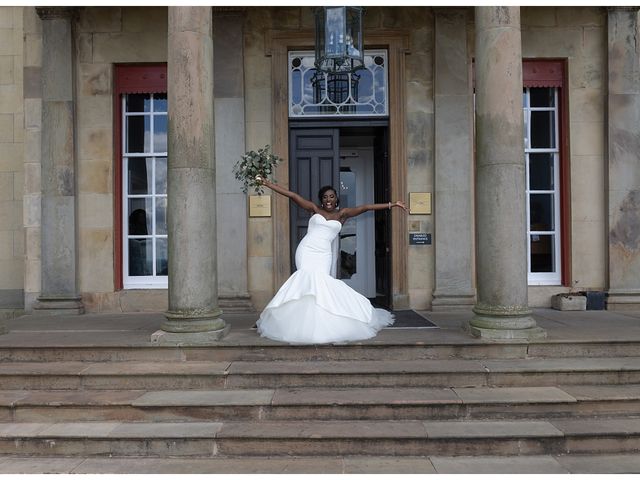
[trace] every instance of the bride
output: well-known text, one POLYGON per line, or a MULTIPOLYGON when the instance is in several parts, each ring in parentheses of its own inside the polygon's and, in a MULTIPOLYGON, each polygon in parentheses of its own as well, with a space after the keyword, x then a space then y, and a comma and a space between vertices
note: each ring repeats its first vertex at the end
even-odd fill
POLYGON ((339 209, 339 199, 334 188, 330 186, 321 187, 318 195, 320 206, 292 192, 261 177, 256 177, 259 182, 272 190, 289 198, 302 208, 313 214, 309 220, 308 231, 296 250, 295 261, 297 269, 283 285, 261 314, 257 323, 258 333, 262 336, 281 341, 293 343, 315 344, 368 339, 376 335, 381 328, 392 324, 394 320, 392 314, 386 310, 374 308, 367 299, 331 274, 336 261, 332 253, 332 245, 346 220, 370 210, 390 209, 395 206, 406 210, 405 204, 400 201, 392 203, 363 205, 350 208, 339 209))

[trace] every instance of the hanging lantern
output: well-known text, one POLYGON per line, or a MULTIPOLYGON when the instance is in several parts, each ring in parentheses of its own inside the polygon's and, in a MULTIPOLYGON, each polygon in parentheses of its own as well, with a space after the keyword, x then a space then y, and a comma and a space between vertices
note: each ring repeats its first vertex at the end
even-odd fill
POLYGON ((317 7, 315 11, 316 36, 315 49, 315 65, 317 70, 330 74, 337 73, 348 73, 353 72, 364 67, 364 53, 362 33, 362 23, 363 7, 317 7))

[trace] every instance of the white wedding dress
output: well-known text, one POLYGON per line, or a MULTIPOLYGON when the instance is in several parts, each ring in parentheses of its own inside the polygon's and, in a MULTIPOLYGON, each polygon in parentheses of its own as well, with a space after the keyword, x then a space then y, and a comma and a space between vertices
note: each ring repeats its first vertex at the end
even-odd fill
POLYGON ((374 337, 380 329, 393 323, 394 319, 391 313, 385 310, 373 308, 369 300, 330 274, 335 261, 332 251, 332 243, 340 231, 343 224, 336 220, 327 220, 320 214, 314 214, 309 221, 307 234, 301 241, 296 251, 295 260, 297 271, 292 274, 265 308, 257 322, 258 334, 271 339, 292 343, 316 344, 360 340, 374 337))

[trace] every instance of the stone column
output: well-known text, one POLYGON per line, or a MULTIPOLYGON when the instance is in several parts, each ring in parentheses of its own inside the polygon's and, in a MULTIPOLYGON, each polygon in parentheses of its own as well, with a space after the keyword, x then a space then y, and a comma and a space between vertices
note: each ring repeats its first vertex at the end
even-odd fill
POLYGON ((36 9, 42 21, 42 92, 41 183, 42 187, 41 206, 41 292, 33 307, 35 313, 58 314, 82 314, 84 310, 78 291, 76 269, 76 216, 74 136, 74 117, 72 47, 72 17, 74 9, 70 7, 44 7, 36 9))
POLYGON ((212 12, 210 7, 168 7, 168 253, 168 310, 160 331, 153 334, 152 344, 205 344, 221 338, 229 331, 218 308, 214 129, 212 12))
POLYGON ((473 203, 472 199, 473 169, 472 135, 473 129, 473 102, 469 71, 470 57, 468 53, 466 29, 468 9, 443 8, 435 10, 435 164, 435 286, 432 305, 433 311, 470 310, 475 302, 475 289, 473 285, 473 203))
POLYGON ((523 146, 522 73, 520 8, 510 7, 475 7, 476 47, 476 120, 477 150, 476 165, 477 233, 477 278, 478 300, 473 310, 475 314, 468 327, 472 335, 501 340, 540 338, 546 333, 537 327, 528 307, 526 246, 525 163, 523 146))
POLYGON ((249 312, 254 311, 248 291, 247 262, 247 200, 232 172, 233 165, 245 152, 245 119, 243 37, 244 9, 240 7, 215 7, 213 20, 215 123, 216 175, 216 200, 219 223, 224 226, 225 234, 218 237, 218 281, 220 305, 225 312, 249 312))
POLYGON ((609 294, 607 302, 607 310, 640 310, 640 210, 640 33, 638 23, 638 7, 609 7, 608 12, 608 148, 609 212, 608 219, 609 269, 609 294))

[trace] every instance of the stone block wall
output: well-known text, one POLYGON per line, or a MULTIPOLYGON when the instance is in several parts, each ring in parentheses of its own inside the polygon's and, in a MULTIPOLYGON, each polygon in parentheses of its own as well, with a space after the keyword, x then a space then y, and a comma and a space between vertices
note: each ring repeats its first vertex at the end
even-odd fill
MULTIPOLYGON (((522 7, 522 29, 523 57, 535 57, 568 58, 568 64, 570 159, 572 279, 577 289, 604 289, 606 285, 606 189, 605 178, 606 158, 605 149, 606 125, 605 110, 607 67, 607 16, 605 7, 522 7)), ((546 287, 530 287, 529 299, 532 306, 548 306, 551 295, 567 289, 546 287)))
POLYGON ((25 108, 22 100, 23 96, 23 20, 21 7, 0 7, 0 309, 22 310, 24 303, 24 278, 25 274, 24 257, 25 231, 23 227, 23 196, 25 185, 24 144, 25 134, 25 108))

